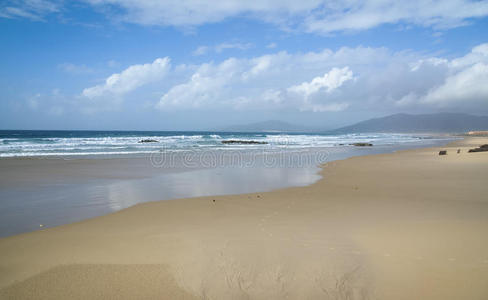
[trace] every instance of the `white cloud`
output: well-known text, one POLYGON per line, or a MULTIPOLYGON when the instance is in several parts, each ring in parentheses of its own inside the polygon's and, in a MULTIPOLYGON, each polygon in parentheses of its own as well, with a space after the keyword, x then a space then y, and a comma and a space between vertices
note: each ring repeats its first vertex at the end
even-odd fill
POLYGON ((58 1, 38 0, 26 0, 16 1, 8 0, 4 1, 0 4, 0 17, 7 18, 26 18, 35 21, 42 21, 45 16, 50 14, 60 12, 62 4, 58 1))
MULTIPOLYGON (((284 28, 290 28, 323 34, 332 34, 337 32, 366 30, 385 24, 401 24, 414 25, 433 28, 437 31, 469 24, 472 19, 488 16, 488 1, 468 0, 445 0, 441 1, 421 0, 400 1, 390 0, 341 1, 337 0, 273 0, 251 1, 233 0, 217 1, 189 0, 176 1, 172 0, 84 0, 110 17, 120 21, 146 25, 176 26, 184 29, 205 24, 216 23, 232 18, 242 18, 255 19, 277 25, 284 28)), ((9 18, 26 18, 39 21, 49 14, 60 13, 68 9, 61 0, 7 0, 0 3, 0 17, 9 18)))
POLYGON ((291 54, 284 52, 247 59, 232 59, 219 64, 204 64, 194 74, 202 77, 188 81, 178 88, 182 91, 186 91, 185 101, 177 96, 178 89, 173 89, 164 95, 158 105, 159 109, 188 109, 194 107, 213 109, 220 107, 226 107, 242 109, 288 109, 316 111, 339 111, 351 108, 358 109, 369 109, 376 107, 391 111, 399 107, 416 110, 435 109, 439 107, 452 108, 465 107, 470 110, 476 105, 480 110, 488 111, 488 44, 483 44, 476 47, 467 55, 449 60, 441 57, 426 57, 410 52, 392 52, 385 48, 345 47, 336 51, 326 50, 301 54, 291 54), (169 99, 180 99, 176 102, 169 99), (204 78, 206 84, 201 84, 204 78))
POLYGON ((110 76, 104 84, 85 89, 82 93, 87 97, 106 96, 102 99, 119 98, 124 94, 137 88, 133 98, 153 102, 155 107, 161 110, 208 110, 313 111, 317 112, 330 111, 382 109, 390 112, 399 110, 420 111, 436 110, 440 107, 468 112, 488 112, 488 72, 487 43, 476 47, 466 55, 451 59, 425 56, 408 51, 393 52, 385 48, 358 47, 354 48, 343 47, 335 51, 329 49, 313 52, 292 54, 285 51, 249 58, 230 58, 220 62, 210 62, 197 65, 178 65, 169 70, 169 59, 145 65, 132 66, 121 73, 110 76), (141 87, 149 82, 153 83, 149 88, 141 87))
POLYGON ((264 56, 263 56, 251 59, 250 63, 251 65, 250 69, 247 71, 243 72, 242 77, 242 79, 246 80, 249 78, 257 76, 262 73, 266 72, 272 64, 272 60, 273 56, 271 55, 266 55, 264 56))
POLYGON ((454 59, 450 62, 450 66, 456 68, 461 68, 463 67, 472 65, 479 62, 483 62, 488 63, 488 43, 485 43, 474 47, 470 53, 462 57, 455 59, 454 59))
POLYGON ((142 86, 162 79, 168 72, 170 68, 170 59, 167 57, 163 58, 158 58, 151 63, 139 65, 132 65, 120 73, 113 74, 106 79, 105 83, 84 89, 82 93, 84 97, 93 98, 107 95, 113 95, 120 96, 136 89, 142 86))
POLYGON ((446 78, 444 84, 434 88, 427 93, 420 101, 427 103, 437 104, 441 106, 446 106, 452 103, 464 103, 472 101, 477 102, 485 102, 485 106, 488 102, 488 64, 482 63, 477 63, 471 66, 446 78))
POLYGON ((470 18, 483 17, 488 15, 488 3, 484 1, 458 0, 434 1, 419 0, 403 1, 380 1, 370 0, 368 1, 324 1, 324 5, 320 13, 313 14, 306 20, 305 25, 307 31, 314 32, 329 33, 347 30, 360 30, 369 29, 384 24, 396 24, 400 22, 439 29, 450 28, 464 25, 468 22, 470 18))
POLYGON ((342 85, 346 81, 353 79, 353 74, 348 67, 340 68, 334 68, 327 73, 322 76, 317 77, 313 78, 311 82, 304 82, 299 85, 295 85, 287 89, 288 92, 300 94, 307 98, 312 95, 315 94, 321 90, 324 90, 328 93, 336 89, 342 85))
POLYGON ((168 107, 181 107, 185 109, 199 108, 208 105, 212 105, 215 100, 220 98, 222 92, 221 90, 225 87, 226 81, 223 77, 210 77, 195 73, 191 78, 189 82, 174 86, 161 98, 157 105, 158 108, 164 109, 168 107))
POLYGON ((448 64, 448 60, 447 59, 443 59, 434 57, 433 58, 421 59, 411 64, 411 71, 417 71, 421 68, 427 65, 431 65, 436 67, 442 65, 446 65, 448 64))
POLYGON ((286 0, 245 1, 239 0, 213 1, 210 6, 207 1, 197 0, 184 0, 180 1, 164 0, 160 1, 146 0, 85 0, 93 5, 102 6, 108 11, 110 16, 114 15, 125 21, 146 25, 157 25, 185 27, 220 22, 231 17, 245 17, 258 19, 283 26, 293 26, 307 31, 327 34, 336 32, 352 30, 364 30, 384 24, 393 24, 404 23, 440 29, 450 28, 467 24, 473 18, 488 16, 488 2, 472 0, 448 0, 440 1, 418 0, 403 1, 387 0, 346 1, 332 0, 304 0, 300 1, 286 0), (108 8, 114 8, 111 12, 108 8))
POLYGON ((90 3, 107 8, 114 7, 118 9, 122 8, 126 13, 120 17, 125 21, 148 25, 159 25, 188 26, 219 22, 227 18, 244 15, 259 16, 264 19, 277 18, 284 14, 293 14, 304 13, 317 7, 321 2, 317 0, 305 0, 301 1, 287 0, 280 0, 247 1, 237 0, 214 1, 210 4, 208 1, 196 0, 186 0, 180 1, 164 0, 160 1, 144 0, 85 0, 90 3))
MULTIPOLYGON (((279 108, 299 110, 324 111, 336 111, 346 109, 349 105, 336 99, 333 103, 328 101, 328 97, 332 95, 332 91, 339 89, 344 82, 352 79, 352 72, 347 66, 340 68, 331 68, 330 65, 343 64, 344 62, 328 60, 335 54, 340 55, 346 49, 342 49, 338 52, 327 55, 317 62, 319 54, 312 53, 292 55, 285 52, 248 59, 239 59, 231 58, 219 64, 210 63, 199 66, 186 82, 174 86, 162 96, 156 107, 163 110, 169 110, 176 109, 185 110, 198 108, 203 109, 227 108, 244 110, 257 108, 264 109, 275 109, 279 108), (322 76, 309 76, 321 72, 322 76), (324 69, 328 69, 326 73, 322 73, 324 69)), ((357 55, 363 52, 365 48, 357 48, 357 55)))
POLYGON ((231 84, 235 75, 241 68, 241 63, 237 60, 231 58, 217 65, 211 63, 202 65, 193 73, 188 81, 174 86, 165 94, 161 98, 156 107, 160 109, 177 108, 190 109, 211 106, 220 101, 226 93, 225 89, 231 84))
MULTIPOLYGON (((121 21, 145 25, 174 26, 187 29, 193 26, 220 22, 233 17, 256 19, 283 27, 324 34, 332 34, 337 32, 366 30, 385 24, 401 24, 414 25, 433 28, 437 31, 469 24, 472 19, 488 16, 488 1, 468 0, 447 0, 441 1, 419 0, 402 1, 388 0, 343 1, 337 0, 273 0, 251 1, 234 0, 214 1, 210 4, 206 1, 200 0, 183 0, 179 1, 169 0, 83 0, 111 17, 121 21)), ((0 3, 0 17, 9 18, 25 18, 37 21, 43 20, 48 14, 61 13, 69 8, 63 6, 63 0, 7 0, 0 3)))
POLYGON ((254 46, 250 43, 231 43, 225 42, 227 43, 223 43, 213 46, 214 47, 206 46, 200 46, 192 52, 194 56, 199 56, 207 54, 212 51, 216 53, 221 53, 225 50, 231 49, 246 50, 254 46))
POLYGON ((322 76, 318 76, 314 78, 309 82, 304 82, 298 85, 294 85, 286 89, 291 97, 298 95, 301 103, 300 110, 305 111, 323 112, 326 111, 341 111, 346 109, 350 106, 342 98, 340 102, 335 102, 327 101, 328 95, 342 86, 345 82, 353 79, 353 73, 347 66, 342 68, 333 68, 322 76), (310 98, 315 95, 315 100, 310 98))
POLYGON ((412 106, 431 107, 469 110, 472 112, 479 112, 486 111, 488 107, 488 44, 482 44, 473 48, 472 51, 464 56, 450 60, 441 58, 432 58, 420 60, 412 64, 411 73, 418 77, 418 82, 425 82, 429 76, 430 83, 419 89, 413 89, 395 102, 397 106, 406 107, 412 106))

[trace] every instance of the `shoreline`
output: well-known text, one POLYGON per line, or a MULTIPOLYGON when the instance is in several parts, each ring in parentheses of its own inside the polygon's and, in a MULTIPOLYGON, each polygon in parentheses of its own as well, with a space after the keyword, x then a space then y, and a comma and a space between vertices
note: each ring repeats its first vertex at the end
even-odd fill
POLYGON ((107 214, 143 202, 195 197, 265 192, 288 187, 309 185, 320 179, 321 164, 354 156, 393 152, 402 149, 412 149, 446 142, 435 138, 421 143, 366 147, 334 147, 302 149, 291 149, 284 151, 241 150, 237 151, 206 151, 188 152, 188 156, 181 153, 165 153, 160 155, 129 158, 109 158, 63 160, 65 159, 0 159, 0 176, 4 178, 0 184, 0 197, 3 201, 0 211, 0 237, 4 237, 40 229, 40 224, 45 228, 63 225, 107 214))
POLYGON ((440 299, 479 298, 487 296, 488 266, 486 229, 488 225, 488 202, 483 197, 488 190, 483 180, 488 172, 488 156, 484 153, 466 153, 465 149, 487 142, 486 138, 468 138, 440 147, 405 150, 392 153, 354 157, 328 163, 320 171, 322 178, 312 185, 275 190, 270 192, 193 198, 143 203, 103 216, 75 223, 0 239, 0 297, 35 295, 57 298, 103 295, 129 298, 140 293, 172 298, 164 293, 172 292, 173 298, 227 298, 278 299, 286 296, 296 299, 324 297, 324 293, 353 293, 355 300, 365 295, 381 299, 408 299, 417 298, 440 299), (114 287, 105 290, 94 282, 86 282, 87 275, 114 287), (347 291, 334 289, 335 280, 341 280, 347 291), (85 280, 86 286, 82 289, 71 286, 78 280, 85 280), (437 156, 439 148, 448 148, 448 156, 437 156), (123 285, 134 281, 134 290, 123 285), (463 148, 460 155, 455 154, 455 148, 463 148), (148 279, 142 274, 152 274, 148 279))
POLYGON ((319 147, 335 147, 341 145, 351 145, 355 143, 362 143, 373 142, 377 145, 388 145, 392 139, 398 142, 413 142, 424 139, 439 138, 450 136, 443 133, 385 133, 333 134, 315 132, 300 133, 244 132, 239 133, 225 132, 203 132, 199 135, 194 132, 162 132, 158 135, 152 135, 148 136, 134 133, 115 131, 101 132, 68 131, 62 134, 51 131, 35 131, 35 134, 27 134, 23 131, 0 135, 0 159, 15 158, 58 159, 105 159, 116 158, 123 159, 144 157, 160 150, 164 150, 168 152, 180 152, 197 150, 212 151, 247 151, 251 149, 258 150, 284 150, 288 148, 302 149, 319 147), (226 140, 243 141, 254 141, 246 146, 234 144, 229 146, 226 140), (140 142, 145 140, 153 141, 149 143, 140 142))

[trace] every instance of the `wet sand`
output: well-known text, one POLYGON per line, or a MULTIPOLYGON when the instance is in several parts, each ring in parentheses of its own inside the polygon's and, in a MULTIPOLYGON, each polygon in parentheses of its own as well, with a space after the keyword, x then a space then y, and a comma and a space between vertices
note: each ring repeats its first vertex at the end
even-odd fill
POLYGON ((141 204, 104 216, 76 223, 0 239, 0 299, 145 299, 470 299, 487 299, 488 290, 488 153, 467 153, 468 149, 488 142, 488 138, 468 138, 445 147, 410 150, 387 154, 356 157, 324 164, 321 180, 309 186, 290 188, 264 193, 182 199, 141 204), (448 156, 438 156, 439 149, 448 149, 448 156))
POLYGON ((114 212, 143 202, 196 197, 263 192, 284 188, 309 185, 320 179, 318 166, 327 161, 339 160, 353 156, 393 152, 397 150, 446 143, 450 138, 420 140, 416 143, 385 145, 377 145, 373 147, 352 147, 348 146, 305 149, 235 150, 217 151, 209 150, 174 152, 155 152, 150 155, 125 157, 62 157, 8 158, 0 160, 0 238, 17 234, 38 230, 40 223, 45 228, 68 224, 114 212))

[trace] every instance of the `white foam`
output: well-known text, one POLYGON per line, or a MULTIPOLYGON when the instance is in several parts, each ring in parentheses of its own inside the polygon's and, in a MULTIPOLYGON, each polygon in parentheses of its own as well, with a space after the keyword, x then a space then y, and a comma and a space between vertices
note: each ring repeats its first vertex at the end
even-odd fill
POLYGON ((176 150, 193 150, 197 149, 204 150, 210 149, 221 150, 238 150, 247 149, 251 150, 260 149, 266 150, 281 149, 302 149, 318 147, 336 147, 341 144, 348 146, 353 143, 366 142, 376 145, 391 145, 418 142, 423 138, 417 135, 403 134, 380 134, 354 134, 332 135, 304 134, 242 134, 220 135, 216 134, 206 135, 197 134, 165 136, 126 136, 82 137, 23 138, 7 138, 1 139, 0 148, 0 157, 60 156, 99 155, 117 155, 150 153, 161 150, 169 151, 176 150), (253 140, 267 143, 268 144, 245 145, 224 145, 220 142, 224 139, 232 139, 253 140), (154 139, 159 143, 139 143, 144 139, 154 139))

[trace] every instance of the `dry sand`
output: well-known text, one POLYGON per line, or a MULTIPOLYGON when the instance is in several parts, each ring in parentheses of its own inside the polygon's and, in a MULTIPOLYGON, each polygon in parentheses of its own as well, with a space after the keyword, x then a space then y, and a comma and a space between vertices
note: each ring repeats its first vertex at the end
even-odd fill
POLYGON ((77 223, 6 238, 0 240, 0 299, 318 299, 488 299, 488 153, 467 153, 467 149, 488 142, 488 138, 469 138, 441 149, 448 149, 448 156, 437 156, 439 148, 403 151, 396 153, 351 158, 326 164, 322 172, 323 179, 308 187, 284 189, 266 193, 184 199, 141 204, 109 215, 77 223))

